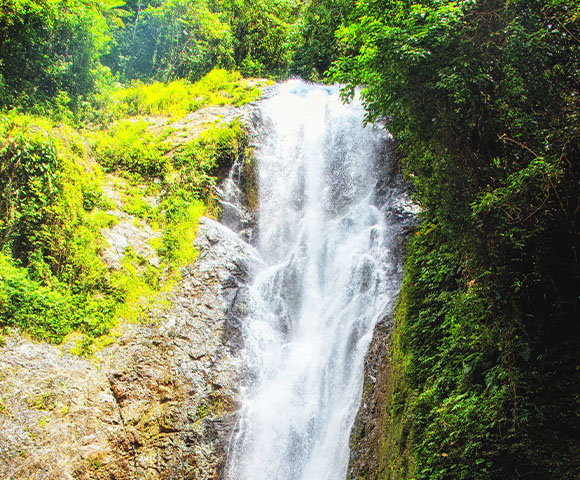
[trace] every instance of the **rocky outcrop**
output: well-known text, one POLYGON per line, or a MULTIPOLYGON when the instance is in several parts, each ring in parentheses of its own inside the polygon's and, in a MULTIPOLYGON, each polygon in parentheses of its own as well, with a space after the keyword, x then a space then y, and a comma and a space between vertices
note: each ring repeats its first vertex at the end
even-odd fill
MULTIPOLYGON (((103 188, 103 193, 110 208, 106 212, 112 220, 111 224, 101 230, 104 242, 103 248, 100 253, 101 258, 110 270, 116 270, 121 269, 123 261, 128 249, 132 250, 136 255, 144 259, 152 266, 159 267, 161 262, 157 252, 153 247, 154 242, 161 242, 162 233, 153 229, 147 221, 127 212, 126 202, 130 196, 128 193, 130 186, 128 181, 110 173, 105 176, 103 188)), ((153 209, 159 207, 160 195, 147 196, 139 192, 139 187, 132 187, 138 192, 142 203, 147 204, 153 209)), ((143 184, 140 189, 147 190, 143 184)))
POLYGON ((118 221, 112 226, 101 231, 106 244, 101 253, 101 257, 109 269, 121 269, 122 262, 128 248, 132 249, 137 255, 147 260, 149 264, 157 268, 161 263, 156 251, 152 246, 152 240, 157 239, 161 242, 161 233, 152 229, 150 225, 144 222, 137 223, 135 217, 124 212, 120 211, 110 211, 109 214, 115 217, 118 221))
POLYGON ((390 378, 391 374, 388 347, 390 332, 392 328, 392 317, 386 317, 376 325, 370 347, 365 362, 365 379, 361 404, 351 433, 350 446, 349 479, 353 480, 366 479, 378 479, 381 468, 380 461, 381 457, 382 441, 385 435, 386 423, 385 407, 389 393, 390 378))
POLYGON ((239 317, 244 311, 243 288, 258 259, 254 250, 226 228, 205 218, 200 225, 196 242, 200 253, 195 264, 182 270, 182 278, 173 293, 167 309, 153 318, 148 325, 126 325, 120 328, 118 341, 100 351, 90 360, 71 355, 54 346, 32 342, 18 335, 7 336, 0 353, 0 478, 9 479, 146 480, 217 479, 223 460, 223 449, 231 429, 236 406, 239 369, 238 353, 240 346, 239 317))
MULTIPOLYGON (((348 480, 375 480, 385 478, 385 449, 390 447, 390 437, 389 410, 392 404, 394 374, 389 349, 395 316, 394 303, 386 307, 386 314, 375 326, 371 343, 365 359, 363 389, 361 403, 351 432, 350 443, 350 458, 348 470, 348 480)), ((404 247, 408 235, 417 224, 417 216, 420 211, 419 206, 413 202, 409 193, 409 187, 400 174, 396 174, 392 166, 386 164, 377 189, 377 197, 391 197, 391 201, 386 202, 387 207, 383 211, 386 221, 396 224, 393 253, 398 265, 396 272, 392 272, 393 280, 400 284, 402 280, 404 253, 404 247)), ((388 144, 388 153, 393 156, 393 144, 388 144)))

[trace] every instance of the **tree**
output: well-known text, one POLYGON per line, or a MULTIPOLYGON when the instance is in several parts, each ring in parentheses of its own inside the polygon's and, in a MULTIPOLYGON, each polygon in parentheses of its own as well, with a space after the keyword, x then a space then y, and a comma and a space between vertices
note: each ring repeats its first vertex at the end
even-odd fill
POLYGON ((0 79, 0 105, 6 107, 20 106, 31 109, 37 102, 40 106, 55 102, 76 108, 82 98, 92 92, 102 72, 100 57, 107 49, 110 28, 102 12, 107 7, 106 3, 89 0, 84 1, 44 0, 3 0, 0 6, 0 79))
POLYGON ((232 36, 229 25, 224 21, 222 13, 213 11, 205 0, 192 1, 184 0, 158 0, 146 5, 139 0, 128 4, 129 15, 125 19, 125 28, 115 31, 115 45, 104 61, 114 71, 119 72, 124 79, 137 79, 144 80, 153 79, 166 81, 177 78, 187 78, 191 80, 197 80, 214 67, 232 68, 233 64, 232 36))
POLYGON ((256 1, 246 0, 227 0, 222 3, 222 7, 227 14, 234 38, 234 54, 236 64, 244 75, 255 76, 285 73, 291 58, 296 35, 295 24, 301 8, 301 2, 297 0, 260 0, 256 1))
POLYGON ((339 45, 336 36, 337 31, 340 26, 347 23, 350 16, 354 10, 355 4, 354 0, 314 0, 307 4, 301 15, 299 24, 299 40, 292 61, 292 70, 305 78, 310 78, 314 80, 321 78, 331 65, 339 56, 339 45))

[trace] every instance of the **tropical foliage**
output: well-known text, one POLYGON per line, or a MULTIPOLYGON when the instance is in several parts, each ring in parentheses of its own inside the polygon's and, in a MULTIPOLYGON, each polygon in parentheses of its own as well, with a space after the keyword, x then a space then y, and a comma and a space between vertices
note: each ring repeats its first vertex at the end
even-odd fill
POLYGON ((116 10, 114 5, 90 0, 85 2, 71 2, 60 0, 2 0, 0 6, 0 105, 18 105, 40 112, 47 103, 53 103, 56 108, 78 108, 81 100, 91 94, 104 72, 99 60, 102 54, 106 52, 110 38, 109 13, 116 10))
POLYGON ((230 0, 220 2, 209 0, 155 0, 151 2, 112 0, 1 0, 0 12, 0 107, 16 107, 37 113, 67 111, 90 111, 92 97, 115 79, 125 82, 133 80, 166 82, 177 79, 198 80, 215 67, 239 70, 247 76, 281 75, 288 72, 300 31, 298 18, 304 5, 298 0, 262 1, 230 0))
POLYGON ((248 103, 260 92, 227 68, 243 74, 280 77, 295 74, 311 79, 330 78, 345 85, 344 97, 352 97, 360 85, 369 120, 382 119, 396 137, 401 168, 413 186, 415 199, 422 208, 421 223, 409 242, 405 278, 391 341, 392 379, 383 442, 381 479, 489 480, 576 478, 580 469, 579 297, 580 133, 580 4, 575 0, 229 0, 0 0, 0 324, 60 343, 70 331, 84 333, 83 352, 122 318, 138 318, 176 276, 178 266, 196 257, 190 243, 200 214, 212 209, 212 191, 217 177, 234 157, 244 153, 247 144, 239 124, 220 125, 176 147, 170 129, 154 128, 156 116, 176 121, 207 105, 248 103), (119 269, 110 273, 99 257, 103 247, 102 229, 115 223, 104 188, 106 174, 123 184, 123 211, 161 232, 155 248, 163 262, 157 268, 129 248, 119 269), (155 206, 144 199, 151 194, 161 199, 155 206))
POLYGON ((580 287, 578 214, 580 210, 578 157, 580 153, 579 89, 580 81, 580 26, 576 1, 431 1, 368 0, 359 2, 354 20, 339 30, 343 54, 333 68, 334 79, 350 83, 344 95, 352 96, 356 85, 362 84, 369 119, 384 118, 397 139, 404 169, 415 188, 415 199, 423 206, 422 225, 411 242, 407 263, 407 275, 399 308, 393 348, 400 380, 392 391, 391 429, 400 433, 384 456, 393 460, 384 478, 457 479, 566 478, 578 471, 579 446, 573 439, 580 431, 578 416, 578 341, 580 332, 577 317, 580 287), (397 455, 408 456, 404 468, 397 455))
POLYGON ((208 126, 198 137, 176 144, 168 140, 174 129, 168 127, 155 134, 143 115, 156 114, 158 118, 178 120, 184 115, 211 104, 242 104, 255 98, 259 88, 241 83, 239 75, 216 69, 195 84, 179 81, 165 85, 136 83, 126 87, 108 88, 106 98, 95 103, 99 108, 91 114, 92 121, 82 131, 63 124, 60 117, 54 119, 11 112, 0 117, 0 328, 13 327, 34 337, 60 343, 72 332, 81 333, 79 353, 90 353, 92 344, 101 341, 120 320, 137 320, 145 315, 149 307, 160 301, 179 275, 178 268, 196 258, 193 242, 199 218, 214 211, 213 189, 218 175, 245 150, 245 137, 239 123, 208 126), (154 264, 128 246, 118 268, 111 269, 103 262, 102 253, 107 244, 102 232, 119 222, 118 209, 159 232, 151 246, 160 258, 160 264, 154 264), (121 207, 115 206, 105 191, 106 187, 120 193, 121 207), (147 196, 159 198, 156 205, 147 200, 147 196))

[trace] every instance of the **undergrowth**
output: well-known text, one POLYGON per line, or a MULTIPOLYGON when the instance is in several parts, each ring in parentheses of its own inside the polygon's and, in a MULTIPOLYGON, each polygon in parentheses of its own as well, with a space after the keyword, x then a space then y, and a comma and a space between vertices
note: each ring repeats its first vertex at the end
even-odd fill
POLYGON ((59 343, 68 338, 76 339, 75 353, 88 355, 98 346, 109 342, 112 329, 121 321, 138 321, 146 317, 151 307, 162 305, 164 296, 179 278, 179 268, 193 261, 197 254, 193 244, 200 216, 217 214, 218 209, 213 192, 217 179, 245 148, 245 135, 239 122, 209 127, 198 138, 177 146, 167 141, 172 131, 170 126, 153 133, 148 122, 139 118, 122 118, 128 115, 163 115, 177 117, 208 104, 238 104, 255 99, 260 90, 242 83, 238 74, 217 70, 195 84, 180 81, 169 84, 135 84, 116 91, 94 116, 106 122, 80 131, 51 118, 22 115, 15 112, 0 115, 0 329, 13 328, 36 339, 59 343), (151 239, 151 246, 160 258, 155 264, 128 247, 118 268, 109 268, 100 256, 107 244, 101 232, 120 221, 113 210, 120 210, 134 217, 136 223, 146 224, 159 234, 151 239), (105 192, 105 187, 114 189, 120 198, 114 202, 105 192))
POLYGON ((257 85, 241 78, 240 73, 219 69, 214 69, 199 81, 192 83, 186 80, 180 80, 167 83, 155 82, 148 84, 136 81, 127 86, 110 87, 99 94, 96 101, 97 109, 87 117, 94 122, 103 123, 135 116, 163 116, 178 119, 205 106, 216 105, 230 105, 239 106, 257 99, 260 95, 260 90, 257 85))
MULTIPOLYGON (((502 266, 493 271, 480 265, 457 246, 456 230, 447 231, 443 226, 425 222, 412 236, 407 252, 406 273, 396 311, 395 325, 390 344, 392 382, 385 411, 387 428, 383 431, 380 480, 426 479, 433 480, 476 480, 524 478, 568 478, 565 473, 578 468, 578 445, 573 440, 578 425, 577 366, 577 351, 574 340, 578 326, 564 323, 572 306, 561 300, 550 303, 552 310, 544 309, 544 326, 539 327, 525 311, 525 303, 518 301, 519 284, 507 285, 500 283, 502 266), (558 451, 546 457, 545 451, 558 451), (564 364, 562 357, 571 360, 564 364)), ((481 241, 467 234, 466 244, 478 249, 481 241)), ((552 293, 545 290, 539 298, 544 303, 552 293)), ((574 284, 574 278, 563 276, 559 281, 574 284)))

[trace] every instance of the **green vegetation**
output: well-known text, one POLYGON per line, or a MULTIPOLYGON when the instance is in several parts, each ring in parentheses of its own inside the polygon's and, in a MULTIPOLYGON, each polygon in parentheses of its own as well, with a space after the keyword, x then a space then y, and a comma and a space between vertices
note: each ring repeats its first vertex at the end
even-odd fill
POLYGON ((217 68, 240 71, 244 76, 273 76, 278 78, 296 74, 319 80, 341 50, 335 36, 336 29, 351 18, 356 3, 352 0, 316 0, 309 2, 298 0, 229 0, 217 2, 213 0, 157 0, 147 3, 137 0, 71 0, 32 0, 12 1, 4 0, 0 22, 0 108, 13 108, 37 114, 47 114, 62 120, 95 121, 94 115, 112 115, 116 121, 128 115, 163 115, 182 116, 206 103, 219 103, 218 90, 237 98, 233 103, 240 104, 248 92, 238 91, 229 78, 225 83, 218 78, 222 73, 206 79, 206 85, 195 87, 191 84, 217 68), (115 88, 116 81, 124 84, 127 88, 115 88), (234 87, 232 92, 222 87, 234 87))
POLYGON ((0 4, 0 105, 17 105, 40 114, 48 107, 58 113, 65 113, 69 108, 75 110, 81 107, 81 102, 91 94, 100 80, 107 75, 99 60, 101 55, 107 50, 110 37, 110 19, 117 9, 113 3, 90 1, 85 2, 56 0, 25 0, 13 1, 3 0, 0 4))
POLYGON ((422 224, 410 242, 392 347, 394 381, 386 413, 390 426, 385 434, 382 479, 459 479, 575 478, 580 470, 579 419, 579 310, 580 272, 577 254, 580 238, 577 225, 580 178, 577 159, 580 152, 579 92, 580 78, 580 27, 577 1, 422 1, 366 1, 358 3, 355 20, 340 29, 343 55, 334 66, 334 79, 351 83, 345 94, 352 95, 356 84, 366 84, 362 94, 371 118, 384 117, 398 141, 403 168, 415 189, 415 199, 423 206, 422 224))
POLYGON ((88 158, 85 145, 81 137, 69 127, 57 126, 47 119, 12 114, 0 117, 1 141, 0 146, 1 170, 0 183, 0 269, 2 281, 0 285, 0 316, 3 326, 16 326, 29 331, 32 335, 58 341, 73 329, 99 336, 111 326, 113 302, 101 293, 107 290, 104 280, 107 269, 98 256, 103 243, 99 230, 110 220, 96 209, 102 194, 99 187, 99 168, 88 158))
POLYGON ((195 84, 185 80, 179 80, 168 83, 155 82, 147 84, 136 81, 127 86, 109 86, 96 95, 94 103, 98 109, 88 117, 94 121, 103 122, 123 119, 128 116, 162 116, 177 119, 208 105, 229 105, 240 106, 258 98, 260 94, 260 90, 256 84, 242 80, 241 74, 221 69, 214 69, 195 84))
POLYGON ((144 317, 152 306, 160 303, 163 295, 179 276, 178 268, 194 260, 196 253, 192 246, 199 217, 216 211, 213 190, 217 178, 245 148, 245 136, 239 123, 209 125, 197 137, 181 139, 170 122, 207 105, 239 104, 253 100, 260 93, 255 84, 243 81, 238 74, 216 69, 195 85, 182 80, 171 84, 133 85, 112 90, 111 101, 103 104, 92 114, 96 122, 79 131, 54 119, 11 112, 0 117, 0 326, 20 329, 35 338, 60 343, 73 331, 81 334, 73 351, 88 355, 96 345, 107 343, 106 336, 120 319, 133 322, 144 317), (131 247, 127 248, 118 268, 110 269, 100 256, 107 243, 101 231, 115 226, 120 218, 113 212, 121 210, 160 234, 152 239, 151 249, 159 256, 159 264, 155 264, 131 247), (119 196, 119 206, 104 192, 109 188, 119 196), (160 123, 149 123, 144 116, 156 114, 160 123), (184 103, 173 102, 178 96, 184 103))
POLYGON ((46 411, 50 411, 56 409, 56 400, 49 394, 42 394, 32 397, 28 397, 27 402, 29 407, 37 410, 46 411))
POLYGON ((340 26, 348 22, 352 16, 356 2, 352 0, 312 0, 306 4, 300 20, 300 33, 292 61, 292 70, 304 78, 316 81, 323 79, 325 73, 340 54, 340 46, 336 36, 336 32, 340 26))
POLYGON ((99 159, 99 163, 108 171, 123 170, 146 177, 161 177, 168 167, 166 154, 170 147, 162 143, 163 138, 150 133, 148 124, 145 120, 131 119, 118 121, 103 131, 99 131, 96 135, 88 135, 91 139, 95 156, 99 159))
POLYGON ((297 46, 303 44, 301 16, 305 4, 298 0, 230 0, 219 2, 208 0, 156 0, 149 3, 133 0, 121 1, 71 0, 24 0, 3 2, 0 22, 0 108, 12 108, 69 119, 81 120, 92 117, 95 107, 103 113, 103 104, 109 104, 117 120, 128 114, 157 115, 169 109, 172 114, 182 115, 207 102, 220 103, 214 94, 221 90, 226 97, 238 97, 234 104, 240 104, 246 92, 241 92, 219 73, 206 80, 205 85, 194 87, 186 81, 197 81, 216 68, 235 69, 248 76, 283 75, 303 69, 293 59, 297 46), (115 81, 127 84, 132 81, 144 82, 141 88, 111 89, 115 81), (229 92, 221 87, 234 88, 229 92))
MULTIPOLYGON (((94 345, 104 344, 119 319, 136 320, 178 279, 178 268, 196 257, 191 244, 200 215, 217 211, 212 192, 217 178, 247 146, 240 124, 210 123, 200 136, 186 133, 188 115, 206 106, 241 105, 260 95, 255 83, 225 69, 238 69, 243 75, 323 77, 329 66, 331 79, 346 84, 346 98, 361 84, 369 119, 384 118, 398 142, 401 165, 423 210, 422 223, 409 243, 406 274, 391 342, 392 366, 381 478, 402 479, 490 480, 576 478, 579 471, 580 406, 579 309, 580 119, 580 6, 576 0, 311 0, 205 0, 105 1, 19 0, 0 3, 0 329, 13 328, 56 343, 76 334, 78 353, 89 354, 94 345), (157 233, 150 241, 159 263, 129 247, 117 268, 108 268, 101 258, 106 242, 101 232, 121 222, 121 213, 157 233)), ((249 204, 256 207, 255 185, 246 177, 249 204)))

